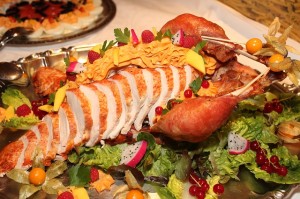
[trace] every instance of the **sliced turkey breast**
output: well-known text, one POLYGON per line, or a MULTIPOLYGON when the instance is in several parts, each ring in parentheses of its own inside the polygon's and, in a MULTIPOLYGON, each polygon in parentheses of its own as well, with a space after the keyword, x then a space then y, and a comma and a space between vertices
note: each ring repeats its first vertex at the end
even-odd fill
POLYGON ((137 86, 136 80, 133 75, 126 71, 120 71, 119 74, 126 78, 129 85, 129 87, 131 98, 127 98, 130 99, 131 99, 130 106, 129 104, 130 109, 128 111, 128 117, 129 117, 127 122, 124 126, 121 132, 121 134, 126 134, 130 129, 140 109, 145 98, 143 96, 143 100, 141 100, 137 86))
POLYGON ((85 85, 81 85, 79 88, 82 93, 86 96, 90 96, 87 98, 92 108, 91 109, 92 127, 91 127, 89 140, 87 141, 85 145, 89 147, 94 146, 97 142, 99 137, 100 131, 100 107, 99 98, 97 94, 96 88, 92 89, 94 88, 85 85))
POLYGON ((181 85, 180 80, 179 71, 176 67, 172 66, 170 66, 170 68, 172 72, 173 82, 173 86, 171 87, 172 89, 170 96, 170 98, 174 98, 178 96, 180 91, 181 85))
POLYGON ((0 173, 0 177, 3 177, 7 171, 9 171, 17 167, 21 167, 24 159, 24 153, 22 158, 21 160, 20 157, 24 151, 25 150, 24 141, 19 139, 19 140, 16 141, 11 143, 3 148, 0 152, 0 173))
POLYGON ((89 139, 89 132, 91 128, 92 124, 91 112, 91 108, 87 98, 89 97, 85 95, 78 89, 69 89, 71 90, 67 90, 66 95, 67 102, 69 105, 75 117, 75 121, 77 128, 77 133, 75 138, 74 139, 74 143, 76 146, 86 142, 85 141, 89 139))
POLYGON ((143 122, 150 108, 152 103, 153 103, 154 82, 153 78, 154 80, 153 74, 149 71, 145 69, 146 70, 142 70, 144 81, 145 79, 146 87, 146 93, 145 100, 143 104, 141 109, 137 115, 136 120, 135 118, 134 125, 135 129, 139 131, 142 127, 143 122))
POLYGON ((156 68, 155 70, 157 70, 159 72, 161 80, 160 82, 161 90, 160 95, 159 95, 157 100, 155 100, 155 102, 151 107, 148 114, 149 124, 151 127, 153 124, 153 122, 156 114, 155 111, 156 107, 160 106, 165 104, 166 100, 169 98, 170 94, 168 96, 169 90, 169 88, 173 88, 168 84, 173 84, 172 71, 168 68, 164 68, 164 70, 160 68, 156 68), (168 80, 172 79, 171 81, 168 80), (165 73, 169 72, 168 73, 168 74, 165 73), (168 75, 168 79, 167 77, 168 75))
MULTIPOLYGON (((121 108, 121 112, 119 118, 118 123, 114 130, 109 134, 109 138, 112 139, 116 138, 119 134, 121 130, 124 126, 126 122, 127 122, 129 117, 127 116, 128 108, 126 100, 126 98, 129 98, 130 96, 130 95, 125 98, 125 94, 124 91, 129 89, 124 88, 123 90, 122 84, 117 80, 111 78, 111 79, 108 80, 111 81, 116 84, 117 87, 119 92, 120 98, 121 108)), ((121 76, 119 76, 123 78, 123 80, 126 79, 121 76)), ((117 76, 116 74, 115 76, 117 76)))
POLYGON ((24 168, 29 168, 31 166, 32 162, 33 159, 36 152, 36 150, 38 143, 38 139, 36 135, 33 131, 27 131, 24 135, 27 139, 29 144, 28 145, 25 150, 24 156, 24 160, 22 166, 24 168))
POLYGON ((27 136, 21 136, 19 140, 23 143, 23 147, 20 154, 16 164, 15 169, 26 169, 26 167, 23 167, 23 165, 25 157, 25 152, 27 148, 29 142, 28 141, 27 136))
POLYGON ((45 122, 41 122, 37 125, 41 136, 41 138, 38 144, 38 148, 42 151, 44 159, 44 164, 46 165, 50 165, 52 160, 51 157, 48 156, 48 152, 50 151, 51 143, 53 140, 53 136, 50 135, 49 130, 45 122))
POLYGON ((184 89, 185 90, 189 88, 189 84, 191 83, 192 79, 192 69, 189 65, 185 65, 187 66, 184 66, 184 69, 186 73, 186 79, 185 84, 186 82, 184 89))
MULTIPOLYGON (((58 115, 56 114, 51 113, 51 114, 46 115, 42 120, 46 125, 49 132, 49 135, 52 135, 52 142, 50 143, 51 145, 49 150, 47 156, 51 159, 55 158, 58 148, 58 144, 60 141, 60 137, 58 129, 58 115)), ((35 133, 39 133, 39 131, 34 131, 35 133)), ((49 139, 48 141, 50 141, 49 139)))
MULTIPOLYGON (((98 90, 104 94, 106 98, 107 104, 104 104, 107 106, 107 110, 106 115, 107 115, 106 122, 106 128, 101 137, 101 139, 105 139, 109 137, 110 132, 112 131, 117 123, 118 118, 117 111, 117 107, 116 100, 115 96, 113 92, 108 86, 98 83, 94 83, 94 84, 98 90)), ((102 113, 102 106, 100 103, 100 109, 102 113)))
MULTIPOLYGON (((67 115, 67 113, 69 106, 67 106, 64 104, 59 108, 58 113, 58 128, 60 140, 58 147, 57 154, 61 154, 59 155, 66 153, 68 145, 68 142, 70 142, 74 143, 74 139, 76 135, 72 138, 70 135, 71 133, 70 126, 70 122, 74 121, 75 123, 75 117, 74 117, 72 112, 70 111, 68 111, 72 113, 69 115, 67 115)), ((76 132, 77 128, 74 128, 72 132, 76 132)))
MULTIPOLYGON (((100 141, 102 139, 103 135, 107 129, 108 128, 106 128, 109 121, 108 120, 108 100, 112 100, 113 99, 108 99, 106 94, 105 93, 100 91, 94 84, 87 84, 85 86, 94 91, 98 98, 99 106, 100 104, 100 110, 99 108, 100 115, 98 115, 99 121, 100 130, 98 133, 98 137, 99 138, 95 139, 90 138, 90 140, 93 144, 94 145, 100 141)), ((105 91, 105 88, 104 89, 105 91)))

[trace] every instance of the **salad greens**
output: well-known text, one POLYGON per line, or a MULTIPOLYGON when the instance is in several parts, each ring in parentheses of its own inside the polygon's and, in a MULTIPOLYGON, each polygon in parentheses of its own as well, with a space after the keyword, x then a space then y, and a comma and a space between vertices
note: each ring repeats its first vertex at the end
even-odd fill
POLYGON ((26 116, 20 117, 16 116, 14 113, 15 109, 24 104, 28 105, 31 109, 31 103, 29 99, 20 91, 18 89, 9 87, 2 93, 1 98, 3 105, 3 107, 7 108, 11 108, 12 112, 13 110, 12 117, 9 118, 9 120, 6 119, 0 122, 1 126, 7 128, 27 129, 29 128, 40 121, 38 117, 33 114, 30 114, 26 116))

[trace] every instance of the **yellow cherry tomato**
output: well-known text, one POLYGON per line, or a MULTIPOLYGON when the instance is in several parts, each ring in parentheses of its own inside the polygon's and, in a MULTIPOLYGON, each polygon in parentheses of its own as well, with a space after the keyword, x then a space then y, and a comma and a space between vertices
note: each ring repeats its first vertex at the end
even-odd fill
POLYGON ((262 45, 263 45, 261 40, 257 38, 251 38, 251 39, 247 41, 246 46, 246 50, 251 54, 253 54, 262 49, 262 45))
POLYGON ((129 191, 126 196, 126 199, 144 199, 143 193, 139 190, 135 189, 133 189, 129 191))
POLYGON ((29 179, 30 183, 36 185, 40 185, 44 183, 46 178, 46 175, 45 171, 41 168, 34 168, 30 171, 29 175, 29 179))
POLYGON ((269 63, 278 63, 284 60, 284 56, 280 54, 273 54, 269 59, 269 63))

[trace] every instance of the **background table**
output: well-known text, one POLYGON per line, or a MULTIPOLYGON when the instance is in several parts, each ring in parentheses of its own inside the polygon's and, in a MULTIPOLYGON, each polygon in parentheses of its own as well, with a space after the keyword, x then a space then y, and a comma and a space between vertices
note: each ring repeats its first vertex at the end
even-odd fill
MULTIPOLYGON (((140 35, 141 32, 146 29, 152 29, 153 26, 159 29, 169 20, 183 13, 189 13, 207 18, 207 19, 217 23, 224 28, 228 37, 236 41, 245 42, 248 38, 255 37, 263 39, 262 35, 267 33, 267 27, 249 19, 243 16, 234 10, 215 0, 150 0, 114 0, 117 8, 116 14, 112 21, 104 27, 90 34, 68 41, 49 45, 21 46, 16 47, 6 46, 0 53, 0 61, 11 61, 38 52, 42 52, 51 49, 55 50, 63 47, 99 43, 105 40, 110 40, 114 39, 113 28, 124 28, 126 27, 135 29, 136 33, 140 35)), ((288 44, 300 50, 300 43, 293 40, 288 40, 288 44)), ((292 196, 293 199, 300 198, 300 193, 297 193, 292 196)), ((290 54, 290 56, 300 60, 300 56, 298 55, 290 54)))

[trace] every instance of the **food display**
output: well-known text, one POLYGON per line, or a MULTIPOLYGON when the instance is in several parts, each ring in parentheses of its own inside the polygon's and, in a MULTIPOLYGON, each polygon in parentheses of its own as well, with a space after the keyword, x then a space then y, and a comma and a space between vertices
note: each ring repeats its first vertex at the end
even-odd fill
POLYGON ((67 53, 63 58, 63 64, 46 67, 30 68, 23 69, 30 79, 35 96, 28 96, 19 87, 9 87, 1 94, 0 121, 3 129, 11 129, 8 133, 15 134, 21 129, 23 133, 0 150, 0 176, 15 181, 20 185, 19 198, 44 197, 48 194, 56 198, 114 198, 127 199, 166 198, 170 199, 207 198, 231 198, 235 193, 231 188, 235 183, 243 184, 243 189, 247 190, 247 197, 262 197, 272 191, 281 191, 300 182, 299 138, 300 124, 300 97, 294 92, 284 93, 273 88, 273 84, 288 78, 293 85, 298 85, 300 62, 291 58, 287 52, 297 53, 296 49, 286 44, 290 28, 278 36, 280 23, 277 18, 270 26, 264 41, 254 38, 249 40, 244 46, 230 41, 222 27, 201 17, 188 14, 182 14, 169 21, 160 29, 155 28, 138 33, 128 28, 114 30, 115 39, 89 47, 83 62, 78 52, 67 53), (245 55, 263 64, 260 71, 239 62, 237 57, 245 55))
MULTIPOLYGON (((103 25, 108 21, 112 19, 115 13, 115 6, 110 0, 87 0, 83 1, 79 0, 75 0, 61 1, 51 0, 43 1, 45 0, 26 1, 10 0, 8 1, 0 2, 0 35, 2 35, 8 30, 15 27, 24 27, 33 29, 34 32, 28 36, 28 41, 23 41, 23 43, 39 43, 52 42, 70 38, 87 33, 103 25)), ((16 43, 22 43, 17 41, 13 41, 16 43)))

